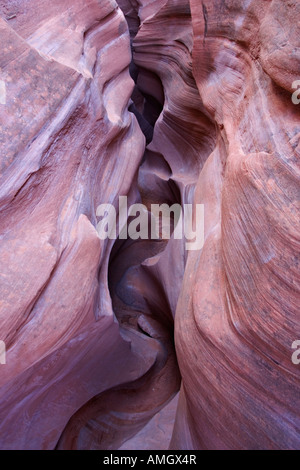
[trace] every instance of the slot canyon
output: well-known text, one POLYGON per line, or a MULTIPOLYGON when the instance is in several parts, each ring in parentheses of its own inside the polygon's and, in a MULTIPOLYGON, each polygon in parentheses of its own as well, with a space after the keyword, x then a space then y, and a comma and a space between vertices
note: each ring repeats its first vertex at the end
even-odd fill
POLYGON ((0 450, 283 450, 300 448, 300 269, 300 205, 300 0, 0 0, 0 140, 0 340, 3 348, 0 366, 0 450), (204 206, 204 237, 201 249, 187 250, 185 239, 174 236, 175 220, 171 218, 171 237, 99 237, 97 207, 110 203, 118 214, 119 196, 127 197, 128 205, 143 204, 149 218, 152 205, 204 206))

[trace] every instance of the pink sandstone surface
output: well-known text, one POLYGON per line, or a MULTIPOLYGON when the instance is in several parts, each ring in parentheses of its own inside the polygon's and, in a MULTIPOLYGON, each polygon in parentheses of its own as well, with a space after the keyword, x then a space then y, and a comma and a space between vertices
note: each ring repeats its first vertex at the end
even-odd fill
POLYGON ((298 1, 216 0, 60 0, 0 1, 0 137, 0 339, 6 343, 6 364, 0 364, 0 449, 9 449, 192 449, 297 449, 300 445, 299 366, 291 361, 293 341, 300 339, 299 316, 299 207, 300 107, 292 103, 293 83, 300 78, 300 5, 298 1), (205 233, 203 249, 186 252, 184 240, 100 240, 96 230, 96 208, 102 203, 118 204, 118 196, 127 194, 129 203, 205 204, 205 233))

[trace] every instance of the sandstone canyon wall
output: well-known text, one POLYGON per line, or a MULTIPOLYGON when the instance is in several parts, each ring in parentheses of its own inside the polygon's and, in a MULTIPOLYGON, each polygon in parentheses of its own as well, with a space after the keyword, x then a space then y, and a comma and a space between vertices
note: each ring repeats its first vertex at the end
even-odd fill
POLYGON ((1 131, 0 207, 0 339, 6 344, 6 364, 0 364, 0 449, 117 449, 165 446, 175 449, 299 449, 299 366, 291 362, 292 343, 299 338, 299 167, 300 107, 292 103, 293 83, 300 78, 300 5, 298 1, 218 0, 58 0, 0 1, 0 109, 1 131), (118 206, 118 197, 127 195, 129 203, 143 202, 150 210, 151 203, 205 204, 204 243, 202 250, 186 251, 184 240, 101 240, 97 233, 96 207, 103 202, 118 206))

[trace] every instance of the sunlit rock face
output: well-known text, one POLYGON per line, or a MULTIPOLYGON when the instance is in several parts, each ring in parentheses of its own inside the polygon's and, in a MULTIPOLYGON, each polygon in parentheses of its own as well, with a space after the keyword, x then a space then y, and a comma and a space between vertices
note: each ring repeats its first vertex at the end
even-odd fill
POLYGON ((299 448, 299 367, 291 361, 293 341, 300 339, 298 307, 299 303, 299 165, 300 107, 292 103, 293 83, 300 79, 299 32, 300 7, 298 2, 214 0, 98 0, 8 1, 0 2, 0 118, 1 122, 0 173, 0 339, 6 344, 6 364, 0 364, 0 449, 157 449, 276 449, 299 448), (152 203, 205 204, 204 244, 201 250, 186 251, 185 240, 102 240, 98 237, 96 210, 101 203, 111 203, 117 208, 119 195, 128 196, 128 204, 141 202, 149 208, 152 203))

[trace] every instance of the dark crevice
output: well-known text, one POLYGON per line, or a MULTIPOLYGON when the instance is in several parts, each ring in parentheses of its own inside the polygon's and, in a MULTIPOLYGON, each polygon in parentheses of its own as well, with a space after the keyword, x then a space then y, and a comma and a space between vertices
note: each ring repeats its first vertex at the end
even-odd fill
MULTIPOLYGON (((134 38, 137 33, 139 25, 140 25, 138 16, 136 13, 136 19, 134 22, 132 12, 130 16, 126 15, 126 11, 124 11, 126 20, 127 20, 130 34, 130 40, 132 59, 129 68, 129 72, 135 83, 134 89, 131 98, 131 102, 128 109, 135 115, 142 131, 145 136, 147 145, 152 142, 153 137, 154 127, 157 120, 163 109, 164 97, 163 87, 160 78, 154 73, 139 67, 134 60, 134 48, 133 44, 134 38), (156 85, 155 88, 159 90, 160 100, 156 97, 152 95, 152 91, 147 86, 147 82, 150 78, 156 85)), ((122 7, 122 2, 119 2, 121 9, 122 7)))
MULTIPOLYGON (((136 435, 156 413, 165 406, 179 390, 181 379, 177 362, 174 340, 174 324, 172 311, 167 294, 155 271, 147 265, 147 260, 153 259, 166 248, 168 240, 133 240, 129 238, 125 240, 117 239, 113 245, 108 265, 108 284, 114 313, 120 326, 120 332, 134 341, 137 334, 142 336, 143 348, 149 349, 149 357, 155 353, 156 357, 153 364, 147 372, 137 379, 105 391, 94 397, 73 415, 66 427, 57 445, 57 449, 69 448, 74 449, 88 448, 93 449, 116 449, 125 441, 136 435)), ((134 52, 132 47, 132 60, 129 68, 130 74, 135 83, 128 110, 135 115, 138 123, 145 137, 147 146, 152 140, 155 124, 163 109, 165 97, 161 80, 155 73, 138 67, 134 61, 134 52)), ((135 183, 140 192, 139 199, 135 203, 141 202, 148 207, 150 203, 180 203, 180 192, 175 182, 171 181, 172 171, 163 156, 146 149, 135 183), (158 189, 158 195, 151 188, 151 181, 158 189)), ((138 14, 129 8, 130 3, 125 0, 118 0, 119 5, 123 10, 130 29, 131 45, 139 27, 138 14)), ((135 351, 138 356, 143 351, 135 351)))

